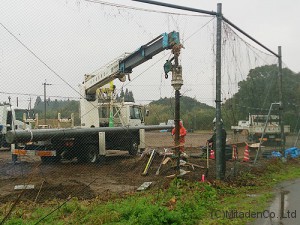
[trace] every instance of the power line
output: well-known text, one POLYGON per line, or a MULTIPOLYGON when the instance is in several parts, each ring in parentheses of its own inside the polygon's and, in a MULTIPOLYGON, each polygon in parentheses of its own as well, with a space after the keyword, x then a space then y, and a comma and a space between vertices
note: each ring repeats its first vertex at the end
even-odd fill
MULTIPOLYGON (((6 92, 0 91, 0 94, 15 95, 31 96, 35 96, 38 97, 42 95, 38 94, 30 93, 12 92, 6 92)), ((74 99, 79 99, 79 97, 62 96, 60 96, 48 95, 48 97, 55 98, 59 98, 74 99)))
POLYGON ((36 54, 19 39, 7 28, 4 24, 0 23, 1 26, 16 40, 26 49, 37 59, 53 73, 66 84, 73 90, 80 95, 82 95, 78 92, 80 91, 78 91, 74 88, 64 79, 53 69, 36 54))

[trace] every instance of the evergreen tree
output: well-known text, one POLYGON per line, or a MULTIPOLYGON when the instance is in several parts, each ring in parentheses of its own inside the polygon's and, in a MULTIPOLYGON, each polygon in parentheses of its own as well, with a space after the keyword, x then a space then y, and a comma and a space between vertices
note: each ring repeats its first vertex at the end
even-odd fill
POLYGON ((129 91, 128 94, 128 101, 131 102, 135 102, 132 91, 129 91))
POLYGON ((124 99, 125 102, 129 102, 130 101, 129 98, 128 90, 126 87, 124 99))
POLYGON ((42 101, 40 96, 37 96, 36 100, 34 104, 34 108, 37 108, 39 104, 41 104, 42 101))
POLYGON ((122 101, 125 96, 123 88, 122 87, 120 94, 120 101, 122 101))

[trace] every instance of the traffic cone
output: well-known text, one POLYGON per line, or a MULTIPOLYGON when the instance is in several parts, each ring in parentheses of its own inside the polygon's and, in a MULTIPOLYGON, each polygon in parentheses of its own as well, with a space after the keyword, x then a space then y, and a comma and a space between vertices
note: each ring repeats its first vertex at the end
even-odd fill
POLYGON ((249 146, 247 145, 246 144, 245 148, 243 162, 249 162, 249 146))
POLYGON ((215 159, 214 150, 210 150, 210 154, 209 158, 211 159, 215 159))
POLYGON ((205 182, 205 175, 203 174, 202 173, 201 182, 205 182))
POLYGON ((238 158, 237 150, 237 146, 235 145, 233 145, 232 148, 232 160, 237 160, 238 158))

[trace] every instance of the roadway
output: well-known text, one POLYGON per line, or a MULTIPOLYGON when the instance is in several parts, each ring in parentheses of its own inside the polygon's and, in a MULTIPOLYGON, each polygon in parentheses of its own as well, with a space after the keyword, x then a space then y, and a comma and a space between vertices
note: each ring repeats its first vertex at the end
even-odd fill
POLYGON ((300 196, 299 192, 300 188, 300 178, 291 181, 287 181, 279 185, 277 190, 275 199, 272 202, 269 208, 264 211, 261 217, 263 217, 258 219, 253 223, 250 224, 252 225, 292 225, 296 225, 300 224, 300 196))

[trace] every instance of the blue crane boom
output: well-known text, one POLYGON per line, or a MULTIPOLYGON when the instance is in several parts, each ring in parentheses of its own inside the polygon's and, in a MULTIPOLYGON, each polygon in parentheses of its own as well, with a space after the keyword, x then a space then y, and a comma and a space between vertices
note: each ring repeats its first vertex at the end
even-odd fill
POLYGON ((85 75, 85 79, 84 84, 85 88, 85 92, 87 96, 87 100, 93 100, 97 89, 102 87, 117 78, 122 82, 126 81, 126 75, 132 73, 132 69, 145 62, 150 59, 157 54, 167 49, 171 49, 175 46, 180 45, 179 32, 173 31, 169 33, 164 33, 160 35, 151 41, 146 44, 142 46, 132 53, 128 54, 124 54, 111 62, 107 64, 94 73, 85 75))
POLYGON ((169 33, 164 33, 160 35, 148 43, 140 47, 139 49, 122 60, 120 62, 119 66, 119 70, 123 73, 131 73, 133 68, 141 64, 150 59, 157 54, 167 49, 172 49, 174 45, 180 45, 179 34, 180 33, 173 31, 169 33))

